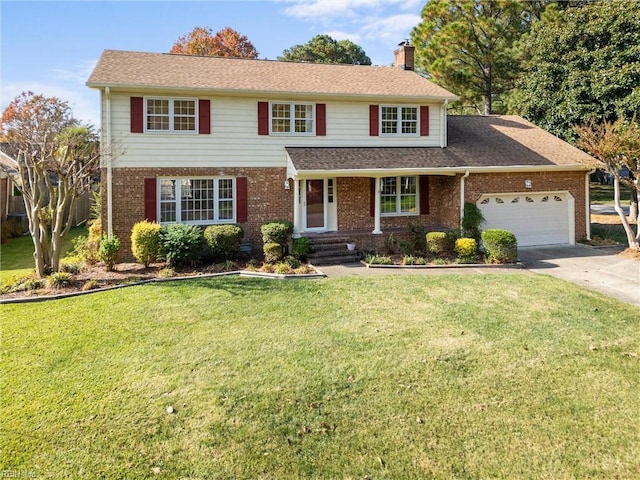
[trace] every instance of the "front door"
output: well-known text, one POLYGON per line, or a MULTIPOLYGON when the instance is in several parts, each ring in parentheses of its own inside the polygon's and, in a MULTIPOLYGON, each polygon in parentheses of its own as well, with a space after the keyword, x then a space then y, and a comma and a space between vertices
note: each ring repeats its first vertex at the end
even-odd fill
POLYGON ((318 180, 305 180, 305 187, 306 210, 305 215, 305 230, 319 231, 326 230, 325 199, 325 191, 324 187, 325 181, 322 179, 318 180))

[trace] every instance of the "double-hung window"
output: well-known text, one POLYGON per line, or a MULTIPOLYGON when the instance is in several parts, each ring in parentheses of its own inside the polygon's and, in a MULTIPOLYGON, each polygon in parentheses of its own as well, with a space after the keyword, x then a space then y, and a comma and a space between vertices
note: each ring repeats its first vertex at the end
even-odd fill
POLYGON ((314 105, 310 103, 280 102, 272 102, 270 106, 270 122, 272 134, 283 134, 310 135, 314 133, 314 105))
POLYGON ((400 176, 398 177, 385 177, 381 179, 381 186, 380 190, 381 200, 381 214, 389 216, 400 215, 409 215, 418 214, 418 177, 414 176, 400 176))
POLYGON ((380 110, 381 133, 384 135, 418 135, 418 107, 412 106, 381 106, 380 110))
POLYGON ((196 224, 233 223, 235 219, 235 180, 231 178, 161 178, 159 182, 160 208, 160 223, 187 223, 196 224))
POLYGON ((197 133, 197 100, 186 98, 145 98, 145 129, 149 132, 162 132, 193 133, 197 133))

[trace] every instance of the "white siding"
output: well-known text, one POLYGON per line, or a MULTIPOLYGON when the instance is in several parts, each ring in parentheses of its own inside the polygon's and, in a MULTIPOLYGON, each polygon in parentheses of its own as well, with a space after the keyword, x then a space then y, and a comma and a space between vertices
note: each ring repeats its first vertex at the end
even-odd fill
MULTIPOLYGON (((114 167, 249 167, 286 167, 285 146, 369 147, 378 146, 425 146, 440 147, 440 104, 429 104, 430 124, 430 135, 426 137, 369 137, 369 102, 327 101, 317 101, 326 104, 327 136, 265 136, 257 134, 257 101, 274 101, 280 98, 208 97, 201 95, 189 95, 211 100, 211 135, 192 134, 130 133, 130 96, 144 96, 143 92, 117 93, 112 91, 111 96, 112 137, 113 141, 114 167)), ((104 94, 103 96, 103 133, 106 120, 104 94)), ((152 96, 165 96, 155 92, 152 96)))

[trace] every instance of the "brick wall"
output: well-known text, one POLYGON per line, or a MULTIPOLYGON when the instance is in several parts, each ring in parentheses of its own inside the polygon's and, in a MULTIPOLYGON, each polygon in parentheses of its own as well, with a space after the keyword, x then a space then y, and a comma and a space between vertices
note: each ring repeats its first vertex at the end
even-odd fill
MULTIPOLYGON (((245 241, 252 243, 259 250, 261 245, 260 226, 269 220, 284 219, 293 220, 293 189, 286 191, 283 186, 286 175, 286 168, 119 168, 113 170, 113 224, 114 234, 121 240, 121 261, 132 261, 130 237, 132 228, 135 223, 144 219, 144 179, 161 176, 178 177, 196 177, 219 176, 248 177, 248 218, 246 223, 240 224, 245 231, 245 241)), ((107 202, 105 193, 102 205, 103 229, 107 229, 107 202)), ((106 192, 106 171, 102 171, 102 191, 106 192)))

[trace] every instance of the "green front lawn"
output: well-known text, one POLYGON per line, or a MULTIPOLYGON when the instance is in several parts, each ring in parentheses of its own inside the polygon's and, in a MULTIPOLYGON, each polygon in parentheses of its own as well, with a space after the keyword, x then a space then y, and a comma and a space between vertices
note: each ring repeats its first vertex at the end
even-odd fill
MULTIPOLYGON (((591 182, 590 187, 591 203, 599 205, 614 205, 614 190, 613 185, 602 185, 591 182)), ((622 185, 620 186, 621 196, 621 205, 627 205, 630 200, 630 191, 626 186, 622 185)))
POLYGON ((640 316, 637 308, 556 279, 522 272, 513 274, 344 277, 317 281, 274 281, 225 277, 135 287, 54 302, 0 306, 2 333, 0 471, 22 471, 39 478, 390 478, 640 478, 640 316))
MULTIPOLYGON (((27 276, 33 273, 34 269, 34 257, 33 259, 34 247, 31 236, 28 234, 21 237, 12 239, 5 243, 0 245, 0 287, 12 283, 15 279, 27 276)), ((87 230, 85 226, 71 228, 63 240, 63 253, 71 251, 73 247, 72 240, 81 235, 87 235, 87 230)))

